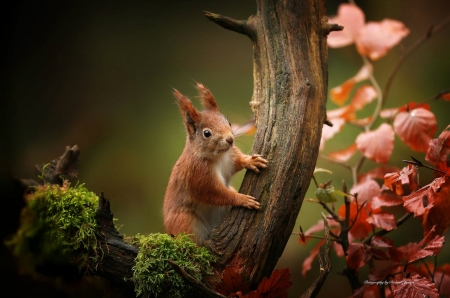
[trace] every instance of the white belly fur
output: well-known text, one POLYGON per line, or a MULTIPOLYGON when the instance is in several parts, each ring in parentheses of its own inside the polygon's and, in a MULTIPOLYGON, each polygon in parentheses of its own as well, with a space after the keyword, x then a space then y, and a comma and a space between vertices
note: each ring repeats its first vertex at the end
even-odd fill
MULTIPOLYGON (((230 208, 229 206, 221 206, 200 204, 195 207, 195 211, 197 218, 193 231, 195 235, 196 241, 198 244, 202 244, 209 236, 212 230, 218 226, 224 219, 230 208)), ((231 155, 233 150, 229 150, 222 154, 216 162, 215 169, 216 174, 221 182, 227 187, 229 187, 229 183, 231 178, 234 173, 234 163, 231 155)))

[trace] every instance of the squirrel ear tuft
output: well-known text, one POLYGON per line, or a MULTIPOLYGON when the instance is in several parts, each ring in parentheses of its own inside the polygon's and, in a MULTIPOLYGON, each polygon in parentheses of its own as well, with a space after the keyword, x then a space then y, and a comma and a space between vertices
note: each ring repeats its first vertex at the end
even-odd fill
POLYGON ((219 110, 217 103, 212 94, 203 84, 199 83, 197 83, 197 86, 196 86, 200 96, 202 105, 203 105, 206 110, 219 110))
POLYGON ((196 127, 196 123, 199 123, 201 119, 200 118, 200 112, 196 110, 192 103, 188 98, 181 94, 178 90, 174 89, 173 93, 177 101, 177 103, 179 107, 188 132, 192 135, 194 132, 195 134, 196 127))

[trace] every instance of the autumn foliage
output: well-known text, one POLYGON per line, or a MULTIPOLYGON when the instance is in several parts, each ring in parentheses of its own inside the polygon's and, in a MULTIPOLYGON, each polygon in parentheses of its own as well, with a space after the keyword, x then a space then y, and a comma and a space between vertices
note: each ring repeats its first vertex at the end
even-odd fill
POLYGON ((248 281, 243 281, 241 275, 234 266, 227 266, 223 272, 222 277, 222 282, 216 286, 216 291, 221 294, 231 297, 248 298, 279 298, 288 297, 287 290, 291 287, 292 283, 290 280, 290 275, 288 267, 280 270, 275 269, 269 278, 264 278, 258 286, 256 290, 250 291, 250 285, 248 281))
MULTIPOLYGON (((388 88, 382 89, 373 74, 373 61, 382 58, 410 32, 402 22, 388 19, 377 22, 366 22, 364 12, 354 4, 341 4, 336 16, 329 18, 329 22, 345 26, 343 31, 329 33, 328 42, 329 48, 337 48, 354 44, 358 53, 362 58, 363 64, 357 74, 330 90, 330 100, 340 107, 327 112, 327 119, 334 125, 323 128, 320 150, 326 149, 326 142, 340 132, 345 125, 351 125, 362 129, 353 142, 345 148, 321 155, 325 160, 339 164, 352 171, 353 185, 349 191, 344 182, 343 191, 338 191, 329 183, 317 184, 316 199, 310 201, 321 204, 328 213, 329 230, 337 255, 346 259, 347 268, 341 273, 349 278, 355 297, 435 297, 450 295, 450 263, 437 268, 426 259, 438 255, 444 244, 444 233, 450 226, 450 124, 437 137, 438 122, 430 106, 431 102, 437 100, 449 101, 449 92, 445 91, 422 103, 413 102, 393 108, 384 109, 388 94, 388 88), (401 224, 410 219, 422 222, 423 240, 398 246, 386 235, 392 230, 401 229, 401 224), (394 149, 395 137, 400 140, 415 152, 413 157, 404 155, 405 167, 399 168, 387 165, 394 149), (425 182, 418 179, 421 171, 432 171, 435 180, 425 182), (367 158, 376 163, 374 169, 361 173, 361 166, 367 158), (368 267, 370 274, 359 279, 358 272, 363 267, 368 267), (369 117, 358 118, 359 111, 373 109, 369 117), (339 197, 343 197, 343 204, 335 208, 339 197), (398 207, 402 207, 403 215, 398 216, 398 207), (394 216, 392 206, 398 206, 394 216), (356 159, 356 164, 348 163, 356 159)), ((305 232, 300 231, 300 242, 308 241, 324 229, 324 223, 320 221, 305 232)), ((322 238, 303 262, 303 275, 307 274, 323 243, 322 238)))

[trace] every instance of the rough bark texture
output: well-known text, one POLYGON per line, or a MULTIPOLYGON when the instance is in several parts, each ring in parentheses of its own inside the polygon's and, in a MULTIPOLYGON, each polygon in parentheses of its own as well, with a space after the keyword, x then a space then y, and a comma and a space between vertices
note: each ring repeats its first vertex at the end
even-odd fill
POLYGON ((133 278, 133 273, 132 268, 135 264, 135 259, 139 251, 139 250, 136 246, 126 243, 123 239, 123 235, 120 234, 115 227, 113 221, 113 214, 111 213, 109 200, 104 197, 103 192, 99 199, 99 203, 96 216, 100 236, 98 239, 104 254, 97 270, 97 274, 107 279, 111 284, 116 286, 116 290, 123 296, 131 297, 135 296, 134 289, 134 283, 128 279, 133 278))
POLYGON ((269 168, 258 174, 247 172, 240 191, 258 198, 263 208, 258 212, 235 207, 228 218, 213 232, 209 246, 218 259, 217 269, 221 270, 228 264, 238 267, 253 284, 259 283, 264 276, 269 276, 281 255, 290 236, 311 178, 316 162, 322 127, 324 120, 327 89, 327 57, 326 36, 329 32, 323 0, 289 0, 285 1, 269 0, 257 0, 257 14, 246 21, 236 21, 206 12, 207 17, 225 28, 248 35, 253 42, 254 56, 254 94, 250 104, 255 113, 257 129, 252 152, 261 154, 270 160, 269 168))

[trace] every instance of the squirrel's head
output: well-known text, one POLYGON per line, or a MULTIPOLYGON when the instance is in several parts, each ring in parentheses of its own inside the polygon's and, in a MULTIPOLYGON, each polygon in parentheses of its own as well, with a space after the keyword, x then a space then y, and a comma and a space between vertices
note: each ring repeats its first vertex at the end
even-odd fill
POLYGON ((191 101, 177 90, 174 90, 174 95, 177 101, 179 107, 187 130, 189 146, 193 146, 194 150, 203 157, 209 158, 213 158, 221 153, 225 152, 233 146, 234 141, 234 137, 230 123, 220 111, 216 102, 211 92, 201 84, 197 83, 197 87, 204 110, 199 112, 193 105, 191 101))

